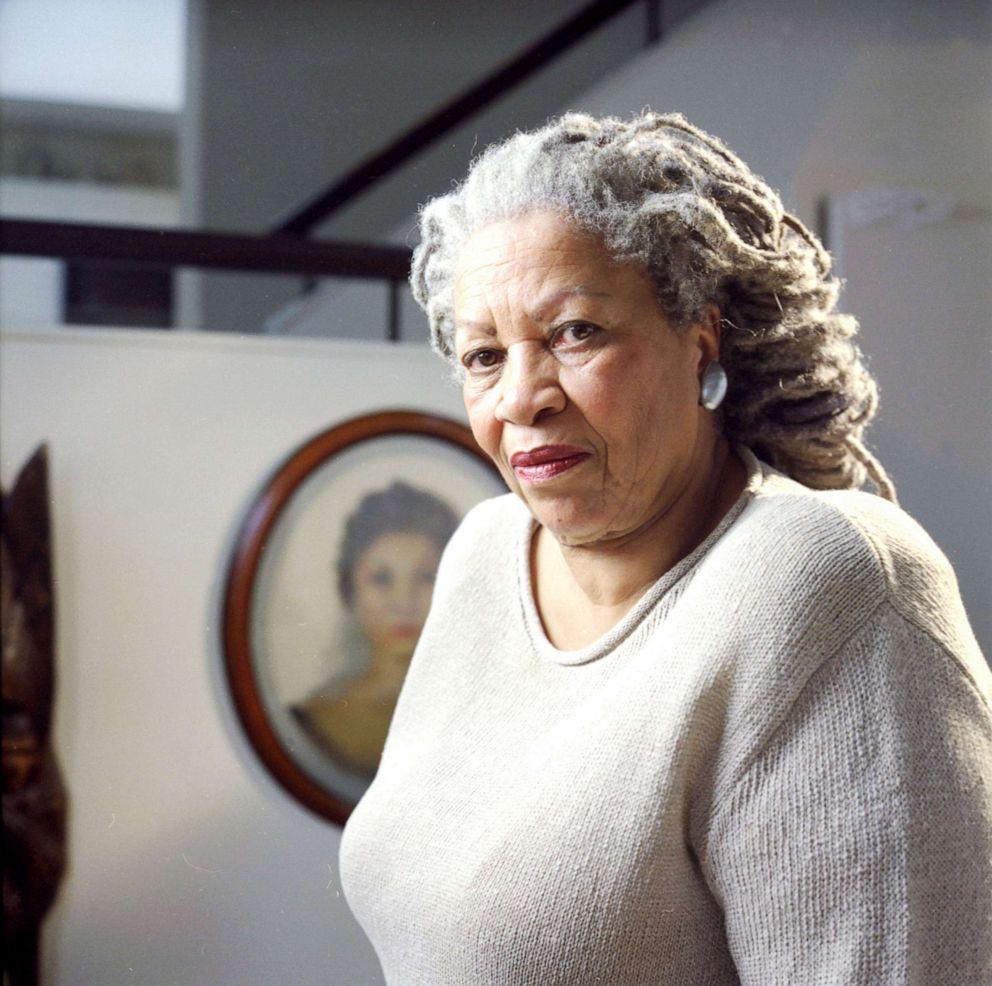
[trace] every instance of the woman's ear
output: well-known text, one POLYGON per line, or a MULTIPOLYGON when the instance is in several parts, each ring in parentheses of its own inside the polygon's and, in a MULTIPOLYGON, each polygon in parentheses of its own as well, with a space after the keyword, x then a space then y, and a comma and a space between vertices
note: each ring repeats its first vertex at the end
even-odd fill
POLYGON ((701 372, 709 363, 719 360, 721 335, 721 313, 719 307, 713 303, 708 303, 704 309, 701 317, 696 324, 698 334, 697 343, 699 354, 697 367, 701 372))

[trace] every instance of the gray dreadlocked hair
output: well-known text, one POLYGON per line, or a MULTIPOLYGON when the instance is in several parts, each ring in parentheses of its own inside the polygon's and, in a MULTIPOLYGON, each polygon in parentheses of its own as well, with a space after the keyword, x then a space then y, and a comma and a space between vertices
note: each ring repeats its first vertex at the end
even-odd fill
POLYGON ((661 310, 681 329, 700 318, 708 304, 715 303, 721 312, 721 359, 730 380, 722 410, 722 431, 801 483, 820 490, 861 487, 867 472, 881 496, 895 500, 893 484, 861 439, 877 407, 877 388, 853 339, 859 329, 854 317, 834 311, 841 283, 830 274, 830 258, 816 237, 784 210, 780 197, 720 141, 677 115, 644 111, 629 122, 572 113, 531 132, 520 132, 486 150, 473 164, 466 179, 450 193, 430 201, 421 211, 421 241, 414 253, 410 278, 414 297, 428 314, 434 350, 454 363, 452 284, 459 249, 471 234, 485 225, 533 210, 554 210, 599 237, 616 261, 641 264, 652 281, 661 310))

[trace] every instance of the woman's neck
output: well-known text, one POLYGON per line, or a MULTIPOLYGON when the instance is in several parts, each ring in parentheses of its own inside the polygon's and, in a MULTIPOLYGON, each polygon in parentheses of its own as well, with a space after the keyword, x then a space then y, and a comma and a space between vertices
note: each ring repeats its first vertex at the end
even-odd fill
POLYGON ((561 649, 578 649, 594 641, 622 619, 654 582, 697 547, 715 528, 739 496, 746 480, 746 468, 722 437, 717 439, 705 461, 669 508, 638 531, 620 541, 606 541, 590 545, 574 546, 560 544, 546 529, 540 528, 534 540, 531 560, 535 601, 549 640, 561 649))
POLYGON ((381 643, 377 646, 373 644, 370 663, 354 683, 370 694, 396 695, 402 683, 414 648, 409 643, 397 644, 381 643))

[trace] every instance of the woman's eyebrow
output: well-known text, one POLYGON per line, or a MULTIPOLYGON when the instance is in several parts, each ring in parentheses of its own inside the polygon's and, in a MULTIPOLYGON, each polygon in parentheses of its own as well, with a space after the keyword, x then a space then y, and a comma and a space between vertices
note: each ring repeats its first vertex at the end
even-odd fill
MULTIPOLYGON (((540 300, 535 308, 528 313, 528 317, 538 322, 549 322, 549 314, 559 307, 570 298, 576 296, 602 298, 610 298, 609 293, 592 289, 584 285, 576 285, 560 289, 553 292, 540 300)), ((469 331, 491 337, 497 335, 497 331, 492 322, 467 318, 456 318, 454 324, 454 331, 469 331)))
POLYGON ((489 336, 496 336, 496 328, 489 321, 480 321, 467 318, 457 318, 454 323, 454 327, 456 334, 459 330, 470 331, 489 336))
POLYGON ((549 320, 548 313, 560 307, 564 301, 576 296, 600 298, 609 298, 610 296, 607 292, 599 291, 585 285, 575 285, 560 289, 541 299, 537 306, 530 312, 530 317, 536 321, 543 322, 549 320))

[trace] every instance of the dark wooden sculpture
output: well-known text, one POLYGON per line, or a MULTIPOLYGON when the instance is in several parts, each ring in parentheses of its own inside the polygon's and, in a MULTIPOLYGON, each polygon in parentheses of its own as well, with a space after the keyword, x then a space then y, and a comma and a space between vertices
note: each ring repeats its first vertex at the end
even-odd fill
POLYGON ((66 797, 50 740, 50 733, 54 685, 54 616, 47 473, 47 451, 43 445, 25 466, 9 495, 2 495, 2 537, 0 541, 2 568, 2 686, 3 708, 2 751, 3 785, 2 804, 4 848, 3 875, 3 982, 15 986, 38 983, 38 953, 41 924, 54 899, 65 865, 66 797))

